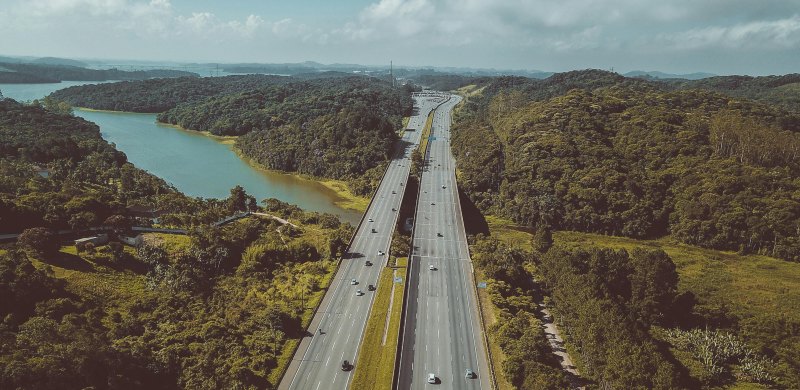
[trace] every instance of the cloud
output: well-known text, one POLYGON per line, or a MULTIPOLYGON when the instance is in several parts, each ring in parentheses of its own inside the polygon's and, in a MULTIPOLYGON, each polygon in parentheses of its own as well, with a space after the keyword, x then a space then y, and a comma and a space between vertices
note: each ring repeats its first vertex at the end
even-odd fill
POLYGON ((6 13, 0 13, 0 25, 6 25, 6 30, 24 31, 51 30, 55 26, 62 31, 79 31, 91 26, 100 31, 115 31, 128 34, 132 33, 141 37, 205 37, 222 35, 221 39, 232 37, 250 38, 265 22, 259 15, 249 15, 241 20, 220 20, 214 13, 206 11, 193 12, 186 15, 177 14, 170 0, 31 0, 27 1, 19 0, 6 13))
POLYGON ((509 0, 501 1, 479 0, 379 0, 362 9, 357 17, 331 33, 347 39, 365 42, 377 42, 391 40, 415 40, 425 46, 455 46, 467 44, 496 45, 512 48, 529 47, 563 52, 605 48, 613 49, 642 47, 668 41, 673 49, 681 50, 686 48, 717 45, 729 48, 750 47, 795 47, 798 40, 798 17, 785 18, 786 12, 797 5, 797 0, 772 0, 767 8, 762 3, 745 0, 677 0, 656 3, 637 0, 509 0))
POLYGON ((800 49, 800 14, 787 18, 768 21, 756 21, 728 26, 717 26, 694 29, 673 34, 665 34, 658 37, 662 41, 676 48, 683 49, 721 48, 736 49, 770 49, 800 49))

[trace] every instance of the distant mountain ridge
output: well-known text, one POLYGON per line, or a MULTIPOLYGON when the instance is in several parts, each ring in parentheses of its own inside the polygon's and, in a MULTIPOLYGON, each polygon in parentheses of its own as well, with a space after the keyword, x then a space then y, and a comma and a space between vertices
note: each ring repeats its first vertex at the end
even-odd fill
POLYGON ((678 79, 697 80, 717 76, 716 74, 704 72, 697 72, 685 74, 674 74, 657 71, 645 71, 636 70, 625 73, 624 76, 629 77, 644 78, 667 79, 678 79))

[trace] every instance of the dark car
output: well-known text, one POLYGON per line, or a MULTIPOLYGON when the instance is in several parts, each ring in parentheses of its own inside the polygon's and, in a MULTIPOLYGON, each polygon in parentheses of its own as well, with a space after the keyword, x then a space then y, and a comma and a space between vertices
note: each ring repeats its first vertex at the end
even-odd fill
POLYGON ((374 291, 375 289, 374 285, 370 284, 369 286, 368 284, 368 291, 374 291))
POLYGON ((367 260, 365 262, 365 266, 371 266, 374 264, 371 261, 367 260))
POLYGON ((343 360, 342 363, 341 367, 342 371, 349 371, 351 368, 352 367, 348 360, 343 360))

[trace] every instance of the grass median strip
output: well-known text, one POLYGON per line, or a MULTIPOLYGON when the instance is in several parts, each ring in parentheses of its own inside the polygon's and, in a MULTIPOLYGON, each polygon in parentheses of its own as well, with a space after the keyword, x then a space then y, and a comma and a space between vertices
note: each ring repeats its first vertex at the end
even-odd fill
POLYGON ((405 280, 406 274, 406 258, 398 258, 396 269, 388 268, 383 269, 378 284, 377 294, 369 319, 359 355, 359 361, 366 363, 356 365, 353 382, 351 388, 356 389, 374 390, 391 388, 400 323, 400 316, 403 303, 403 284, 394 282, 394 276, 401 277, 405 280), (386 334, 386 340, 383 344, 384 334, 386 334), (389 313, 390 307, 391 301, 391 313, 389 313), (389 322, 387 327, 387 317, 389 322))

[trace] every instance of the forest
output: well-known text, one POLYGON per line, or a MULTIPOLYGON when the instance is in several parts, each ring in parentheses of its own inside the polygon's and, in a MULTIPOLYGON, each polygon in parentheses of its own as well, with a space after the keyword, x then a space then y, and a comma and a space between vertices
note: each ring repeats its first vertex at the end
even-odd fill
POLYGON ((349 76, 334 71, 295 77, 256 75, 203 78, 160 79, 74 87, 63 89, 50 95, 51 99, 87 108, 160 113, 157 120, 192 130, 209 132, 213 134, 237 136, 236 147, 244 156, 269 169, 344 180, 356 195, 370 194, 380 177, 384 166, 393 152, 402 117, 411 115, 413 103, 410 95, 414 87, 409 85, 393 89, 389 83, 371 77, 349 76))
POLYGON ((57 83, 63 81, 96 81, 119 80, 143 80, 153 78, 190 77, 198 77, 196 73, 184 71, 163 69, 128 71, 113 69, 98 70, 66 65, 19 63, 0 63, 0 83, 57 83))
POLYGON ((126 213, 126 206, 130 203, 154 199, 157 195, 168 196, 174 192, 164 181, 141 170, 128 163, 125 155, 103 140, 96 125, 71 115, 71 108, 46 97, 41 103, 26 106, 9 99, 0 101, 0 232, 17 233, 28 227, 41 226, 53 229, 81 229, 99 225, 109 217, 126 213))
POLYGON ((452 145, 458 161, 462 186, 475 204, 485 212, 507 217, 522 225, 643 238, 671 235, 684 243, 709 248, 762 254, 800 262, 800 240, 796 237, 800 219, 800 204, 794 195, 800 189, 798 155, 800 121, 779 107, 702 90, 665 91, 662 85, 601 71, 576 71, 556 75, 542 81, 519 78, 498 78, 483 87, 481 94, 471 96, 455 116, 452 145))
POLYGON ((27 106, 10 100, 0 101, 0 224, 4 232, 21 233, 17 241, 0 248, 0 388, 52 389, 75 388, 118 389, 150 388, 159 389, 274 388, 288 362, 306 321, 330 280, 336 264, 354 230, 333 215, 308 212, 272 198, 259 203, 237 186, 225 200, 186 198, 159 179, 129 164, 123 154, 102 139, 96 125, 75 117, 64 103, 47 98, 27 106), (116 237, 129 234, 131 226, 147 226, 155 221, 132 214, 130 205, 158 210, 160 227, 180 227, 189 231, 187 236, 148 235, 137 247, 122 246, 116 237), (63 245, 92 227, 102 228, 113 237, 109 245, 63 245), (295 225, 283 225, 272 218, 251 216, 218 227, 211 223, 242 211, 260 211, 292 220, 295 225), (73 229, 76 234, 58 235, 59 229, 73 229))

